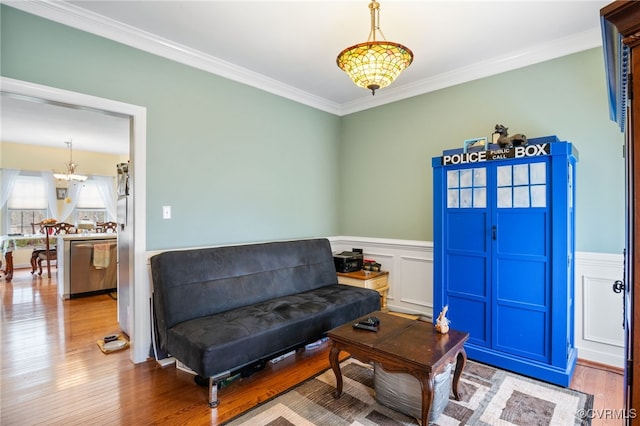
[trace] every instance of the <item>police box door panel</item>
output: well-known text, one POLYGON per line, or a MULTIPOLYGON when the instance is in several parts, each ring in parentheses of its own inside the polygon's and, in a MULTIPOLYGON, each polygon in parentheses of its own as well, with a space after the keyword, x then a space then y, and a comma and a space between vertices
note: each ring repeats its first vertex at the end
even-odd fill
POLYGON ((472 167, 466 166, 455 167, 446 171, 446 207, 442 218, 443 224, 443 284, 446 288, 444 294, 447 300, 443 303, 449 305, 449 316, 453 327, 470 333, 470 341, 482 346, 491 346, 491 264, 491 246, 488 238, 491 220, 491 214, 487 204, 487 168, 484 164, 472 167))
POLYGON ((548 176, 548 161, 545 156, 535 160, 495 166, 496 184, 492 191, 495 195, 491 236, 493 266, 493 346, 498 350, 542 361, 549 361, 550 318, 550 273, 549 269, 550 235, 549 199, 547 190, 548 176))

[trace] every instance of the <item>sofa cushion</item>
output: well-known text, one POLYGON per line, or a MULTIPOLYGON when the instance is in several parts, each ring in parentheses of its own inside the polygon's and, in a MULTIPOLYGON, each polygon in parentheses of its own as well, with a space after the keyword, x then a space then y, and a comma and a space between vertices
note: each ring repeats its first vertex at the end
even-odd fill
POLYGON ((207 377, 241 367, 292 347, 304 344, 318 338, 331 329, 379 309, 380 305, 380 295, 373 290, 336 284, 297 294, 284 296, 206 317, 202 317, 180 323, 168 330, 168 347, 172 349, 172 355, 203 376, 207 377))

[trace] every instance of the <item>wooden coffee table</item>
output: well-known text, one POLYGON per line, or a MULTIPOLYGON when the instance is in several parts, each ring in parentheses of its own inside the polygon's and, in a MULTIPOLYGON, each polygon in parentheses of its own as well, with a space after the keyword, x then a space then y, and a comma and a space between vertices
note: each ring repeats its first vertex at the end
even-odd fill
MULTIPOLYGON (((351 323, 345 324, 328 332, 328 336, 331 340, 330 363, 336 377, 336 390, 334 397, 339 399, 343 387, 342 376, 338 360, 339 351, 349 352, 354 358, 366 363, 375 362, 388 372, 403 372, 415 376, 420 383, 422 392, 422 425, 428 425, 428 418, 433 398, 434 377, 439 373, 451 362, 456 361, 456 365, 452 385, 453 396, 459 401, 458 383, 466 362, 466 354, 463 346, 470 334, 450 329, 446 335, 437 333, 431 323, 404 318, 381 312, 375 312, 370 315, 380 318, 379 332, 372 332, 353 328, 351 323)), ((365 320, 366 315, 358 320, 365 320)))

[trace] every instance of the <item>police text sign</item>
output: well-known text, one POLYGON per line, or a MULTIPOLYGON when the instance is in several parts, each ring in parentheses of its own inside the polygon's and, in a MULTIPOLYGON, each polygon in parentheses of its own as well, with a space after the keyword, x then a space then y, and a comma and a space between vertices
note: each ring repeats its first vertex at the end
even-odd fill
POLYGON ((451 165, 491 161, 505 159, 541 156, 550 154, 550 143, 540 144, 499 149, 488 151, 479 151, 448 155, 442 156, 442 165, 451 165))

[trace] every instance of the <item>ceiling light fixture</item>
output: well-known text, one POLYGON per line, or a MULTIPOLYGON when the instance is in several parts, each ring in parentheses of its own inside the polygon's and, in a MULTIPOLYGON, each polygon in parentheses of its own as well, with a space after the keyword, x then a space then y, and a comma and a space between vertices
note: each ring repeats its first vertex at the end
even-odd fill
POLYGON ((377 1, 372 0, 369 6, 371 17, 371 28, 367 42, 362 43, 346 48, 337 57, 337 65, 346 72, 356 85, 371 90, 373 96, 375 91, 389 85, 397 78, 400 73, 412 63, 413 57, 412 51, 402 44, 386 41, 379 24, 379 11, 380 5, 377 1), (376 41, 376 32, 380 33, 383 41, 376 41))
POLYGON ((69 150, 69 154, 70 158, 69 163, 66 164, 67 168, 67 173, 53 173, 54 178, 62 180, 70 181, 74 180, 75 181, 85 181, 87 178, 87 176, 75 174, 75 170, 78 165, 73 163, 72 154, 72 141, 65 141, 69 150))

